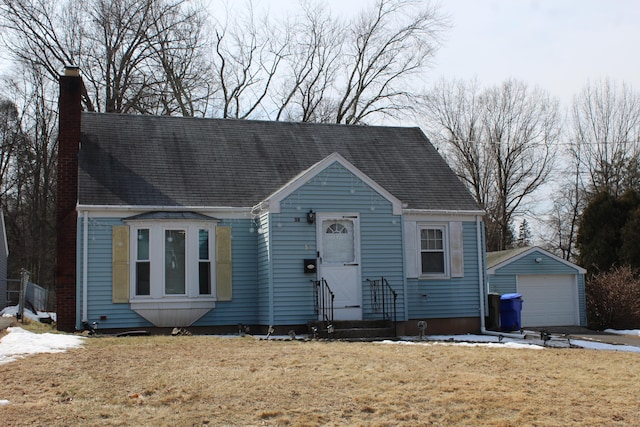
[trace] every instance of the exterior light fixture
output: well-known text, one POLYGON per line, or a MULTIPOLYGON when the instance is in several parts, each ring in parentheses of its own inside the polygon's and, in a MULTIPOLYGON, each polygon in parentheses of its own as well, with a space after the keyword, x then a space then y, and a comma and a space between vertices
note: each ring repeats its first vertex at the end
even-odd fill
POLYGON ((312 211, 314 210, 310 210, 307 214, 306 217, 307 221, 309 224, 313 224, 315 222, 316 214, 312 211))
POLYGON ((540 263, 542 262, 542 258, 538 257, 540 258, 536 258, 535 261, 536 263, 540 263))

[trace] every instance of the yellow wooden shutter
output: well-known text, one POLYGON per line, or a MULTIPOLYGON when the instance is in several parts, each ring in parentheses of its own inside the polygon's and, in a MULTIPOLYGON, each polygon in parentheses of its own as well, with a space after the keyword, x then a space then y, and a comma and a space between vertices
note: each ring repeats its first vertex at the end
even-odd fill
POLYGON ((124 225, 122 226, 114 226, 112 229, 112 303, 129 303, 129 284, 130 280, 129 263, 129 226, 124 225))
POLYGON ((228 301, 232 299, 232 250, 231 227, 224 227, 218 226, 216 229, 216 295, 218 301, 228 301))

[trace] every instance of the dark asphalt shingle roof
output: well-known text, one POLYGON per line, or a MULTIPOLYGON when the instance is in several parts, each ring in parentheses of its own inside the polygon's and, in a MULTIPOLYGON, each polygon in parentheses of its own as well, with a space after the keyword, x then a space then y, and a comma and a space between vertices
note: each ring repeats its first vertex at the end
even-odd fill
POLYGON ((83 205, 205 206, 216 207, 250 207, 259 203, 300 173, 334 152, 338 153, 392 194, 410 209, 455 210, 480 210, 474 200, 419 128, 365 126, 172 117, 91 113, 82 113, 82 142, 79 158, 79 203, 83 205))

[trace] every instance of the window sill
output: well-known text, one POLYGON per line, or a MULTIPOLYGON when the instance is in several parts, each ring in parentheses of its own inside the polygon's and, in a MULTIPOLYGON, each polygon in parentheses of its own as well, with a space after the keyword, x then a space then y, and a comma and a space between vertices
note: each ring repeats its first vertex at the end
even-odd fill
POLYGON ((448 275, 438 275, 434 274, 432 275, 423 275, 419 276, 419 280, 448 280, 452 278, 448 275))

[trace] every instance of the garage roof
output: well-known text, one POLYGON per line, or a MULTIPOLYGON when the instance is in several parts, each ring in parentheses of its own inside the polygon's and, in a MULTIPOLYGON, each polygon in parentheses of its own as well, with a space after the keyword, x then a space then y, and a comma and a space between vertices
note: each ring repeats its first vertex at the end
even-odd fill
POLYGON ((506 266, 532 253, 537 251, 546 256, 571 268, 576 269, 578 273, 583 274, 587 273, 585 269, 569 261, 565 260, 538 246, 534 246, 532 247, 525 247, 517 248, 501 251, 487 252, 486 257, 487 270, 488 274, 494 274, 497 270, 506 266))

